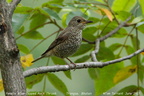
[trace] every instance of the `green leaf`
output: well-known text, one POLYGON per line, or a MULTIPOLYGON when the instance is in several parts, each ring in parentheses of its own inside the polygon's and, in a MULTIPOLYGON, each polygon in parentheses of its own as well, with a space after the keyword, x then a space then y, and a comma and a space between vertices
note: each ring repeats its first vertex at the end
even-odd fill
POLYGON ((130 85, 130 86, 125 87, 116 93, 123 93, 119 95, 120 94, 113 95, 116 96, 133 96, 134 92, 137 92, 138 91, 138 87, 134 85, 130 85))
POLYGON ((13 30, 12 28, 13 32, 17 32, 23 24, 25 22, 23 21, 27 21, 25 20, 30 16, 27 14, 13 14, 12 21, 12 26, 13 30))
POLYGON ((31 89, 34 85, 42 81, 42 80, 44 76, 44 74, 36 74, 38 75, 33 75, 29 77, 28 77, 25 79, 27 87, 27 88, 31 89))
POLYGON ((137 70, 139 70, 137 74, 139 74, 139 77, 138 78, 141 82, 142 84, 144 79, 144 74, 143 69, 144 71, 144 66, 143 65, 139 65, 139 68, 141 68, 137 70))
POLYGON ((24 6, 20 6, 16 7, 16 8, 14 12, 16 13, 25 14, 30 14, 33 10, 33 8, 24 6))
POLYGON ((142 87, 140 87, 141 92, 144 94, 144 88, 142 87))
POLYGON ((139 38, 138 40, 136 36, 130 36, 132 45, 134 46, 132 47, 136 50, 140 48, 140 43, 139 38))
POLYGON ((87 27, 87 28, 83 30, 83 36, 82 37, 86 39, 91 41, 95 41, 96 37, 95 35, 94 37, 94 33, 98 30, 97 29, 96 27, 87 27))
MULTIPOLYGON (((85 11, 87 10, 84 8, 88 8, 92 5, 90 4, 86 5, 85 3, 84 5, 82 4, 83 5, 80 4, 78 4, 77 8, 79 8, 79 5, 80 5, 81 9, 80 11, 86 15, 86 16, 90 17, 91 15, 90 10, 85 11)), ((88 19, 87 17, 86 19, 88 19)), ((82 1, 83 1, 84 0, 82 0, 82 1)), ((87 1, 86 0, 86 2, 87 2, 87 1)))
POLYGON ((132 24, 136 24, 142 21, 144 18, 143 16, 139 16, 135 18, 134 18, 131 23, 132 24))
MULTIPOLYGON (((126 51, 128 55, 133 53, 134 52, 135 52, 134 48, 128 45, 126 46, 125 47, 126 51)), ((130 59, 130 60, 133 65, 137 64, 137 60, 136 56, 130 59)))
POLYGON ((75 8, 75 5, 73 4, 68 3, 66 4, 68 7, 75 8))
POLYGON ((117 30, 119 31, 115 33, 112 37, 119 38, 123 38, 123 37, 127 36, 127 32, 126 29, 122 28, 119 30, 117 30))
POLYGON ((94 22, 89 24, 95 24, 99 22, 100 21, 99 18, 91 17, 87 20, 93 21, 94 22))
POLYGON ((121 19, 123 21, 124 21, 132 14, 130 12, 122 11, 117 11, 116 14, 116 18, 121 19))
POLYGON ((140 32, 144 33, 144 22, 143 22, 137 27, 140 32))
POLYGON ((56 10, 54 11, 59 12, 63 7, 63 1, 65 0, 61 0, 61 2, 58 1, 60 0, 50 0, 47 2, 42 4, 42 7, 46 7, 51 9, 52 10, 56 10))
POLYGON ((43 15, 47 17, 51 17, 50 16, 46 11, 41 8, 37 8, 36 10, 38 11, 43 15))
POLYGON ((24 27, 23 25, 16 33, 18 34, 22 34, 23 33, 25 28, 24 27))
POLYGON ((142 13, 144 16, 144 0, 138 0, 141 7, 142 13))
POLYGON ((52 74, 49 73, 47 76, 52 85, 61 92, 65 95, 67 96, 71 96, 68 94, 66 94, 68 91, 66 86, 63 81, 59 79, 56 75, 52 74))
POLYGON ((65 76, 70 79, 72 79, 71 75, 71 71, 69 69, 68 71, 64 71, 65 76))
POLYGON ((29 52, 29 49, 24 45, 20 44, 18 44, 18 49, 22 52, 26 54, 30 53, 29 52))
POLYGON ((99 73, 100 71, 101 70, 94 68, 89 68, 88 71, 89 74, 92 79, 95 80, 99 78, 99 74, 101 73, 99 73))
POLYGON ((64 14, 62 17, 62 24, 65 28, 67 26, 66 21, 67 15, 69 14, 64 14))
POLYGON ((97 79, 95 79, 95 93, 96 91, 95 96, 101 96, 102 93, 103 95, 103 93, 108 91, 110 88, 114 87, 115 84, 113 83, 113 79, 115 75, 116 72, 123 67, 124 63, 123 65, 123 62, 119 62, 119 63, 112 65, 106 66, 100 69, 99 71, 99 75, 97 79))
POLYGON ((129 0, 114 0, 112 7, 112 10, 117 11, 131 11, 135 6, 137 2, 137 0, 131 0, 129 3, 129 0))
POLYGON ((37 31, 32 31, 27 33, 22 37, 24 37, 30 39, 43 39, 44 37, 37 31))
POLYGON ((40 13, 36 13, 32 15, 31 20, 32 20, 30 24, 30 29, 37 28, 37 29, 42 27, 44 26, 37 27, 40 25, 42 25, 46 22, 47 18, 46 16, 40 13))
POLYGON ((104 0, 95 0, 102 3, 105 3, 104 0))
POLYGON ((123 46, 119 43, 115 43, 111 45, 110 45, 109 49, 113 51, 115 51, 121 47, 123 46))
POLYGON ((63 59, 55 56, 52 56, 51 58, 55 65, 56 64, 65 65, 66 63, 63 59))
POLYGON ((87 61, 89 58, 90 60, 90 56, 88 55, 86 55, 82 57, 77 59, 75 62, 75 63, 79 63, 87 61))
POLYGON ((71 12, 67 15, 66 23, 68 26, 69 21, 75 16, 79 16, 83 17, 87 19, 89 17, 80 11, 73 11, 71 12))
POLYGON ((6 0, 7 3, 11 3, 12 0, 6 0))
MULTIPOLYGON (((117 27, 117 23, 115 22, 111 22, 107 27, 106 25, 108 21, 106 20, 108 19, 104 19, 103 22, 102 26, 101 24, 100 27, 101 31, 102 29, 101 36, 104 36, 115 29, 117 27)), ((118 38, 122 38, 126 36, 127 36, 127 32, 126 29, 122 28, 116 32, 112 37, 118 38)))
POLYGON ((83 54, 91 50, 93 47, 91 44, 82 44, 76 53, 73 55, 71 56, 78 56, 83 54))
POLYGON ((113 53, 110 49, 103 46, 100 46, 100 49, 98 54, 97 55, 98 60, 111 60, 115 58, 114 54, 113 53))
MULTIPOLYGON (((60 3, 59 0, 51 0, 53 1, 48 1, 47 4, 57 4, 62 5, 62 4, 64 0, 60 0, 62 1, 60 3)), ((44 2, 44 4, 45 4, 45 3, 44 2)))
POLYGON ((47 12, 53 19, 61 20, 61 18, 57 15, 59 14, 54 11, 50 9, 45 7, 45 8, 42 9, 47 12))
MULTIPOLYGON (((56 64, 65 65, 66 63, 64 60, 55 56, 51 57, 52 61, 56 64)), ((71 79, 71 72, 69 71, 64 71, 64 73, 66 76, 67 77, 70 79, 71 79)))
POLYGON ((136 27, 138 27, 142 25, 144 25, 144 22, 139 22, 141 23, 137 23, 136 27))

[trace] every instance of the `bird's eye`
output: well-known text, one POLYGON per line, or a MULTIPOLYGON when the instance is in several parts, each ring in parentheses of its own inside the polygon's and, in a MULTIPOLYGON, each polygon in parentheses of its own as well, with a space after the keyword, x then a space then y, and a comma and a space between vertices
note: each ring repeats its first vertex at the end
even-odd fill
POLYGON ((79 23, 82 21, 79 19, 76 21, 79 23))

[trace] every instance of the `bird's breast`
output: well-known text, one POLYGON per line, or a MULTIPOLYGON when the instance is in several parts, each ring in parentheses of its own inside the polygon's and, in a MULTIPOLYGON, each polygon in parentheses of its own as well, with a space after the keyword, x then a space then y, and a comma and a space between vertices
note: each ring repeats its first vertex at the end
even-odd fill
POLYGON ((58 57, 65 58, 73 54, 77 51, 81 44, 82 38, 82 31, 80 31, 76 33, 72 33, 67 39, 68 40, 66 40, 62 43, 57 46, 57 48, 55 48, 55 54, 54 55, 58 57))

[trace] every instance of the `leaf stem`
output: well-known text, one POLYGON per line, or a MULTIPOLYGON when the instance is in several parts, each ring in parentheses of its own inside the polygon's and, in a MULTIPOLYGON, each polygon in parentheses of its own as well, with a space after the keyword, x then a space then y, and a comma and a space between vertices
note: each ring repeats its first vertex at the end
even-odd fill
MULTIPOLYGON (((140 88, 140 84, 139 80, 140 76, 140 68, 139 70, 140 66, 140 62, 139 61, 140 55, 139 54, 136 56, 137 60, 137 84, 138 88, 140 88)), ((138 44, 138 31, 136 27, 136 49, 137 51, 139 47, 138 44)), ((138 89, 138 96, 140 96, 140 93, 138 89)))
POLYGON ((134 29, 136 27, 134 26, 128 34, 120 50, 118 54, 118 57, 120 55, 122 51, 125 46, 128 39, 128 38, 134 29))
POLYGON ((54 32, 46 37, 34 46, 29 52, 30 53, 39 45, 44 41, 53 35, 61 31, 62 30, 57 30, 59 31, 54 32))
POLYGON ((47 80, 46 75, 44 75, 43 89, 42 92, 45 93, 46 89, 46 78, 47 80))
POLYGON ((32 31, 37 29, 38 28, 47 24, 53 23, 51 21, 49 22, 47 22, 37 26, 24 33, 17 37, 16 40, 28 33, 32 31))
POLYGON ((107 5, 107 6, 114 17, 114 19, 117 23, 119 25, 120 24, 115 15, 113 11, 109 5, 108 0, 104 0, 107 5))

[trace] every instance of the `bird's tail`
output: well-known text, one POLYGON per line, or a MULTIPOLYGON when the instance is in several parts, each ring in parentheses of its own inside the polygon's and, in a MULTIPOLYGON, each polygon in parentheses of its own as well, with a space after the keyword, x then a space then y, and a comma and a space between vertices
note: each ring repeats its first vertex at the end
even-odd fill
POLYGON ((43 58, 45 56, 42 56, 32 61, 32 63, 33 63, 43 58))

